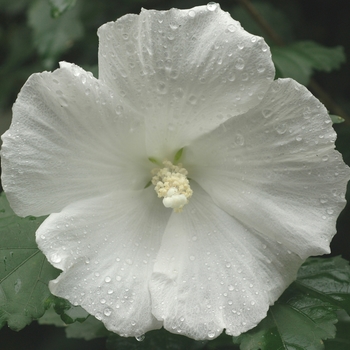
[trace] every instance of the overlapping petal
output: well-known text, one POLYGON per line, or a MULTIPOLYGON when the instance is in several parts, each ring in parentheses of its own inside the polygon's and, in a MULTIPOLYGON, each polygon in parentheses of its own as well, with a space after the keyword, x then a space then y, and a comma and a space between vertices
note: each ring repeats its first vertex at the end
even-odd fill
POLYGON ((143 10, 140 15, 127 15, 114 22, 103 25, 98 32, 100 38, 99 57, 99 78, 128 99, 137 101, 135 108, 142 108, 146 123, 146 143, 149 155, 161 159, 176 151, 200 134, 215 127, 228 118, 246 111, 258 103, 268 88, 274 76, 274 69, 269 49, 262 38, 255 37, 243 30, 239 23, 231 18, 229 14, 221 10, 218 4, 208 6, 202 6, 187 10, 172 9, 168 11, 153 11, 143 10))
POLYGON ((2 158, 3 171, 2 182, 12 206, 18 215, 34 215, 38 216, 60 211, 63 207, 77 200, 107 193, 112 189, 123 189, 142 188, 149 180, 149 166, 145 149, 145 140, 143 119, 128 108, 127 104, 120 105, 120 98, 104 84, 77 66, 63 63, 61 68, 51 73, 47 72, 32 75, 22 89, 13 108, 13 120, 10 130, 3 135, 2 158))
POLYGON ((152 297, 153 313, 160 320, 164 321, 164 327, 171 332, 183 334, 196 339, 211 339, 219 335, 225 327, 228 334, 237 335, 253 327, 266 315, 269 305, 273 303, 290 283, 295 279, 297 271, 303 261, 300 257, 268 237, 263 237, 241 223, 218 207, 206 193, 199 186, 192 182, 194 194, 186 209, 180 215, 174 214, 170 217, 155 264, 150 287, 152 297))
POLYGON ((344 206, 344 192, 350 169, 343 163, 341 155, 334 148, 335 133, 325 107, 304 87, 292 80, 287 79, 275 81, 259 106, 254 110, 225 122, 214 131, 200 137, 188 147, 185 153, 185 161, 191 178, 195 179, 211 196, 216 204, 238 220, 246 227, 257 231, 263 236, 280 242, 286 247, 303 258, 310 256, 329 252, 329 243, 335 232, 335 220, 344 206))
POLYGON ((67 299, 75 305, 80 305, 97 318, 103 321, 108 329, 125 336, 139 336, 152 329, 161 328, 161 323, 154 318, 151 312, 151 303, 148 284, 153 268, 154 261, 158 252, 165 227, 171 212, 167 210, 157 198, 152 188, 139 191, 121 191, 71 204, 59 213, 50 215, 37 231, 37 241, 40 248, 46 255, 52 264, 63 271, 57 279, 50 282, 50 289, 53 294, 67 299))

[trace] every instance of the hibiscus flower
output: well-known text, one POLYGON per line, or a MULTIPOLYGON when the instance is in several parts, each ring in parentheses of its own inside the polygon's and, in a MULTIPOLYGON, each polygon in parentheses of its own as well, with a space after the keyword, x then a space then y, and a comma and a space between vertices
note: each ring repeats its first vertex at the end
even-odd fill
POLYGON ((99 28, 99 79, 75 65, 63 62, 58 70, 32 75, 24 85, 13 108, 13 120, 10 128, 3 136, 3 186, 13 208, 18 215, 49 215, 36 233, 37 243, 52 264, 63 272, 49 286, 52 293, 86 309, 112 331, 124 336, 139 336, 150 330, 162 328, 197 339, 213 339, 225 329, 228 334, 237 335, 255 326, 266 314, 268 309, 295 278, 298 269, 308 256, 328 253, 330 240, 335 232, 335 221, 344 204, 344 192, 349 173, 334 145, 335 135, 325 107, 304 87, 290 79, 274 80, 274 68, 269 49, 263 39, 249 34, 216 3, 187 10, 142 11, 140 15, 126 15, 99 28))

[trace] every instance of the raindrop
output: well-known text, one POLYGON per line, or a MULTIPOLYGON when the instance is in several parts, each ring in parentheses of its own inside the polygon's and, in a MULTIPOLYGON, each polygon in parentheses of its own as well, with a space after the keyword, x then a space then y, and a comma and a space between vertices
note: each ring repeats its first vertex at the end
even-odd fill
POLYGON ((116 278, 117 281, 121 281, 122 277, 121 279, 121 276, 117 275, 116 278))
POLYGON ((159 82, 157 86, 157 89, 158 93, 162 94, 166 94, 167 90, 167 87, 165 83, 163 82, 159 82))
POLYGON ((110 316, 112 312, 113 311, 109 308, 105 308, 107 309, 104 309, 104 315, 106 316, 110 316))
POLYGON ((139 336, 136 336, 135 339, 140 342, 144 340, 145 339, 145 335, 143 334, 139 336))
POLYGON ((111 277, 107 276, 105 279, 106 284, 107 283, 111 282, 111 277))
POLYGON ((207 10, 210 11, 215 11, 217 8, 217 4, 214 2, 209 2, 207 5, 207 10))
POLYGON ((100 300, 101 305, 102 304, 105 304, 106 302, 106 298, 105 300, 104 298, 100 300))
POLYGON ((301 136, 297 136, 296 139, 296 141, 300 142, 301 140, 302 142, 302 137, 301 136))
POLYGON ((235 63, 235 66, 238 70, 242 70, 245 66, 244 60, 242 58, 238 58, 235 63))
POLYGON ((175 30, 179 28, 179 25, 176 23, 170 23, 169 25, 172 30, 175 30))
POLYGON ((227 28, 229 32, 233 32, 232 33, 236 31, 236 26, 233 24, 229 24, 227 28))
POLYGON ((213 338, 214 338, 216 333, 213 331, 209 331, 208 333, 208 337, 212 339, 213 338))
POLYGON ((264 117, 264 118, 268 118, 272 116, 271 115, 274 113, 270 110, 268 109, 264 109, 263 108, 262 113, 264 117))
POLYGON ((275 129, 279 135, 280 133, 281 135, 285 133, 287 129, 286 124, 282 123, 281 124, 277 124, 275 127, 275 129))
POLYGON ((115 113, 118 115, 122 114, 123 110, 124 110, 123 106, 119 105, 115 108, 115 113))
POLYGON ((237 135, 235 136, 234 141, 237 145, 242 146, 244 145, 244 139, 243 135, 239 134, 235 134, 237 135))
POLYGON ((99 320, 103 319, 102 318, 102 317, 101 313, 97 312, 95 315, 95 318, 99 320))
POLYGON ((259 73, 263 73, 265 70, 266 69, 264 65, 262 64, 258 64, 257 69, 257 70, 259 73))
POLYGON ((50 259, 52 263, 60 263, 62 259, 57 253, 53 253, 52 255, 51 253, 50 259))
POLYGON ((234 290, 234 287, 231 285, 229 285, 228 288, 231 292, 232 291, 234 290))
POLYGON ((232 82, 234 81, 236 77, 235 76, 232 72, 228 77, 227 79, 232 82))
POLYGON ((194 10, 190 10, 188 13, 189 17, 194 18, 196 16, 196 12, 194 10))

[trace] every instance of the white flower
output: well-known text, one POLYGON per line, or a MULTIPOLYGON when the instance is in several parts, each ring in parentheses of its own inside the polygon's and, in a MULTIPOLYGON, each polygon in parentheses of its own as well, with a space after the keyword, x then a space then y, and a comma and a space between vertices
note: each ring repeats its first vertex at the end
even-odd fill
POLYGON ((308 256, 329 252, 329 243, 335 231, 335 221, 344 204, 344 192, 349 173, 334 145, 335 134, 324 106, 302 86, 290 79, 273 81, 274 71, 269 49, 262 38, 250 35, 215 3, 189 10, 151 11, 143 10, 140 15, 128 15, 100 27, 99 80, 75 65, 64 63, 56 71, 31 75, 22 89, 14 106, 12 126, 3 136, 3 184, 11 204, 18 215, 50 215, 37 231, 37 242, 51 263, 64 272, 50 284, 51 292, 81 306, 104 322, 108 329, 125 336, 138 336, 150 330, 164 326, 167 330, 197 339, 212 339, 225 329, 228 334, 237 335, 253 327, 265 316, 268 309, 294 279, 298 268, 308 256), (173 160, 179 157, 182 166, 173 160))

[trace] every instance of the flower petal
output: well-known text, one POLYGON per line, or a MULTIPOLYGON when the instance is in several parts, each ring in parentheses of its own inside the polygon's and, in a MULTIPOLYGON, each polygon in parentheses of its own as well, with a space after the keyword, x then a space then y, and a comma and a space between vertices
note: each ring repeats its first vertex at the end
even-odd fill
POLYGON ((61 67, 52 73, 47 72, 32 75, 22 89, 13 108, 13 120, 10 128, 3 136, 2 158, 3 166, 2 180, 9 200, 18 215, 33 215, 38 216, 60 211, 64 206, 77 200, 105 193, 118 188, 143 188, 149 180, 149 167, 145 151, 143 122, 134 114, 127 110, 127 106, 121 107, 118 100, 105 85, 77 66, 62 62, 61 67), (125 119, 121 113, 123 108, 129 117, 125 119))
POLYGON ((292 80, 287 79, 274 82, 260 105, 252 111, 223 123, 220 127, 195 141, 185 151, 184 162, 191 178, 195 179, 212 197, 216 204, 251 229, 258 231, 264 236, 280 242, 288 249, 305 258, 310 256, 329 252, 329 243, 335 232, 335 223, 338 215, 344 206, 344 194, 350 170, 342 161, 342 157, 334 148, 335 133, 325 108, 306 88, 292 80))
POLYGON ((171 332, 183 334, 195 339, 212 339, 219 335, 225 327, 228 334, 237 335, 253 327, 265 317, 269 307, 295 278, 302 261, 298 255, 292 253, 272 239, 262 236, 246 227, 215 205, 211 198, 199 186, 191 182, 194 194, 189 203, 181 214, 173 214, 170 218, 155 265, 150 286, 154 316, 159 320, 163 320, 165 328, 171 332))
POLYGON ((108 23, 99 28, 100 45, 99 50, 99 78, 128 99, 137 101, 134 106, 144 113, 146 120, 147 134, 147 146, 149 155, 162 159, 170 153, 177 151, 198 135, 213 128, 226 119, 246 111, 259 103, 274 77, 274 68, 269 49, 263 40, 248 33, 234 20, 216 4, 211 6, 201 6, 186 10, 173 9, 166 11, 142 10, 141 15, 126 15, 114 22, 108 23))
POLYGON ((150 296, 148 285, 154 262, 168 218, 171 212, 166 209, 155 195, 153 189, 149 188, 145 190, 120 192, 74 203, 59 213, 50 215, 37 231, 37 241, 40 248, 55 267, 64 271, 56 280, 50 282, 50 289, 53 294, 68 299, 73 305, 80 305, 97 318, 103 321, 107 329, 125 336, 138 336, 150 330, 160 328, 162 324, 152 316, 150 296))

